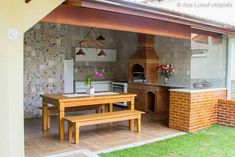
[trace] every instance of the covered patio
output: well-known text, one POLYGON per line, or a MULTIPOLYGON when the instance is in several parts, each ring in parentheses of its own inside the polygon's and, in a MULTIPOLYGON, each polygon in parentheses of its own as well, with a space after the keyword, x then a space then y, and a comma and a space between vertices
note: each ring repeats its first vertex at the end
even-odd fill
MULTIPOLYGON (((159 114, 157 117, 154 113, 148 113, 142 116, 142 129, 141 133, 129 131, 128 126, 128 121, 105 124, 95 125, 82 127, 80 133, 80 140, 79 145, 72 144, 67 141, 67 132, 65 129, 65 141, 58 141, 58 126, 57 117, 52 117, 51 127, 48 132, 41 132, 41 125, 42 121, 41 118, 29 119, 25 120, 25 147, 26 157, 38 157, 54 155, 63 153, 65 157, 65 155, 71 154, 76 155, 84 153, 86 154, 87 149, 90 153, 98 154, 104 152, 109 152, 109 151, 141 145, 176 136, 184 134, 184 132, 169 128, 167 115, 163 114, 159 114), (84 150, 85 149, 86 151, 79 151, 77 150, 84 150)), ((78 115, 91 114, 95 111, 83 111, 78 113, 78 115)), ((122 108, 115 107, 114 110, 119 110, 122 108)), ((67 128, 67 125, 64 127, 67 128)))
MULTIPOLYGON (((21 2, 12 0, 8 3, 0 2, 7 8, 2 11, 4 16, 2 33, 1 37, 3 45, 1 49, 3 53, 1 63, 2 78, 1 85, 2 105, 1 123, 5 128, 1 129, 0 136, 3 156, 10 157, 44 157, 77 157, 96 156, 101 153, 142 145, 192 132, 217 124, 235 126, 234 118, 225 122, 224 115, 234 115, 234 104, 223 99, 234 97, 234 75, 233 70, 235 51, 235 25, 227 25, 211 20, 206 20, 199 17, 182 15, 172 11, 140 5, 126 1, 97 0, 93 1, 79 0, 54 0, 50 2, 43 1, 45 8, 41 5, 42 1, 38 0, 28 0, 21 2), (99 70, 105 73, 117 72, 117 76, 122 72, 128 87, 128 92, 137 96, 131 99, 132 109, 143 111, 141 132, 133 131, 128 130, 132 123, 128 125, 128 121, 112 122, 81 127, 79 144, 74 144, 68 141, 67 122, 61 126, 64 117, 65 108, 63 102, 56 107, 58 114, 51 116, 51 126, 49 130, 45 129, 48 123, 46 119, 42 120, 41 115, 47 115, 47 103, 40 100, 40 104, 34 100, 44 94, 59 94, 64 96, 64 81, 63 60, 68 59, 78 60, 72 71, 81 75, 81 67, 94 74, 97 65, 102 65, 99 70), (76 50, 82 45, 71 45, 79 42, 86 29, 80 27, 88 27, 95 30, 101 34, 106 32, 109 40, 107 48, 118 49, 121 55, 109 62, 104 63, 90 62, 79 63, 76 50), (158 68, 160 63, 168 65, 175 65, 177 70, 173 79, 165 82, 163 76, 158 75, 158 68), (129 65, 140 63, 140 61, 144 63, 143 69, 134 71, 129 65), (65 128, 65 139, 57 137, 61 132, 61 128, 65 128), (134 82, 136 74, 140 74, 141 82, 134 82), (154 56, 150 55, 149 51, 135 51, 136 48, 142 50, 151 48, 151 52, 154 56), (229 103, 232 104, 231 109, 225 110, 229 103), (205 69, 205 74, 201 76, 201 69, 205 69), (192 46, 192 42, 200 47, 199 48, 192 46), (29 68, 25 71, 26 60, 29 68), (32 33, 26 34, 31 27, 32 33), (143 54, 146 58, 141 61, 143 54), (23 10, 26 10, 21 14, 17 14, 23 10), (8 9, 16 11, 11 13, 8 9), (34 18, 29 16, 36 14, 34 18), (21 25, 18 20, 22 19, 21 25), (156 58, 153 63, 151 59, 156 58), (59 68, 57 72, 54 67, 59 68), (133 49, 128 49, 131 45, 133 49), (206 59, 211 59, 209 63, 206 59), (198 67, 199 63, 203 67, 198 67), (43 111, 39 111, 41 106, 43 111), (39 76, 40 72, 44 74, 39 76), (29 86, 25 86, 28 82, 29 86)), ((88 110, 70 113, 65 113, 65 115, 76 116, 94 114, 94 111, 88 110)), ((107 77, 100 81, 114 82, 116 78, 107 77)), ((114 105, 114 111, 123 110, 123 107, 114 105)), ((103 104, 113 104, 103 99, 103 104)), ((74 84, 82 80, 73 80, 74 84)), ((80 103, 75 101, 74 106, 80 103)), ((76 95, 78 91, 71 92, 76 95)), ((113 89, 108 91, 114 93, 113 89)), ((118 101, 124 103, 128 101, 118 101)), ((130 123, 134 120, 130 118, 130 123)), ((121 94, 117 92, 112 94, 121 94)), ((55 104, 59 104, 57 100, 55 104)))

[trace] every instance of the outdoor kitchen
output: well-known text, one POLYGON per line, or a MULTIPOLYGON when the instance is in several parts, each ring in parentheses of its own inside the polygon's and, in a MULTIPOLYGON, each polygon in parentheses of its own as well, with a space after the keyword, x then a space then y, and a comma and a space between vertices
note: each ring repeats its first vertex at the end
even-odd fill
POLYGON ((73 157, 77 156, 92 157, 129 157, 156 156, 160 157, 171 156, 233 156, 235 143, 234 139, 235 115, 235 19, 233 15, 235 4, 234 0, 184 0, 121 0, 20 0, 1 1, 2 10, 1 43, 1 95, 2 105, 1 124, 5 128, 1 130, 1 155, 8 157, 73 157))
MULTIPOLYGON (((84 27, 72 26, 60 24, 52 24, 40 22, 28 31, 25 35, 25 72, 25 117, 30 118, 40 116, 41 111, 36 109, 42 104, 39 95, 43 93, 63 92, 67 93, 78 92, 86 92, 86 86, 84 81, 87 76, 91 77, 95 91, 107 91, 128 92, 137 94, 135 101, 135 107, 143 111, 159 113, 169 113, 169 89, 186 89, 190 90, 214 88, 221 88, 225 87, 226 55, 226 37, 216 34, 211 34, 215 37, 210 37, 205 35, 193 34, 191 40, 179 38, 158 36, 136 33, 84 27), (102 50, 108 55, 100 57, 96 50, 97 43, 88 43, 88 45, 82 45, 79 43, 85 39, 91 40, 96 38, 100 35, 104 38, 102 50), (170 65, 173 71, 168 75, 163 74, 160 66, 170 65), (33 80, 33 75, 45 75, 51 82, 45 83, 46 79, 33 80), (40 44, 33 44, 32 39, 41 40, 40 44), (30 64, 33 58, 37 61, 33 67, 30 64), (85 51, 84 56, 77 53, 81 50, 85 51), (32 73, 37 69, 40 73, 32 73), (58 38, 56 40, 52 40, 53 36, 58 38), (40 49, 40 54, 34 52, 40 49), (48 43, 54 47, 46 46, 48 43), (46 83, 48 86, 41 86, 46 83)), ((127 103, 120 103, 121 106, 127 106, 127 103)))

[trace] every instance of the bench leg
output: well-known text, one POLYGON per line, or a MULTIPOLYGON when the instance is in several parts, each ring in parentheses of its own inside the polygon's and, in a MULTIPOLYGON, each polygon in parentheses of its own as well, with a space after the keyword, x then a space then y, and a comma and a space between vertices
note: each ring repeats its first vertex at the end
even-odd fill
POLYGON ((105 113, 105 109, 106 105, 105 104, 101 106, 101 113, 105 113))
POLYGON ((49 109, 47 112, 47 126, 48 130, 50 128, 51 116, 50 118, 51 114, 49 109))
POLYGON ((134 130, 134 119, 130 119, 132 120, 129 120, 129 130, 134 130))
POLYGON ((141 130, 141 116, 138 116, 137 123, 137 132, 139 132, 140 134, 141 130))
POLYGON ((69 122, 68 125, 68 136, 69 142, 72 142, 72 131, 73 127, 72 123, 69 122))
POLYGON ((96 109, 96 114, 100 113, 98 106, 96 109))
POLYGON ((109 105, 109 112, 113 112, 113 104, 111 102, 109 105))
POLYGON ((73 124, 75 125, 75 129, 74 134, 75 132, 74 138, 75 144, 78 144, 79 140, 79 124, 77 123, 73 124))

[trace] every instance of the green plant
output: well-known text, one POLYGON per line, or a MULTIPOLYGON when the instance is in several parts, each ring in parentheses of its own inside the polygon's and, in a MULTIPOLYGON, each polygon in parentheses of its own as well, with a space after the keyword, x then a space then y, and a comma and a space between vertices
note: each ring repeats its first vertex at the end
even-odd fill
POLYGON ((89 87, 90 89, 92 87, 91 82, 92 84, 92 77, 90 76, 86 76, 84 80, 85 84, 85 86, 89 87))

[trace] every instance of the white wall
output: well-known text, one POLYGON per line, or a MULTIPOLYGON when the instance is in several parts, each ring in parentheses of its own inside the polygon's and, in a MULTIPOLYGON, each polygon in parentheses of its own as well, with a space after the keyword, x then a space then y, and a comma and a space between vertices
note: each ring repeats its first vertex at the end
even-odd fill
POLYGON ((0 38, 1 45, 0 48, 0 97, 1 101, 0 120, 1 127, 0 132, 0 152, 2 157, 24 157, 24 132, 23 109, 23 35, 25 31, 37 22, 55 8, 63 2, 63 0, 33 0, 27 5, 24 0, 0 0, 0 17, 1 21, 0 38), (9 40, 7 35, 10 28, 16 28, 19 32, 19 38, 14 41, 9 40))
POLYGON ((231 50, 230 48, 231 52, 231 80, 235 80, 235 38, 231 39, 231 50))
POLYGON ((191 60, 191 83, 192 83, 205 80, 211 83, 213 87, 224 87, 225 85, 226 80, 227 60, 227 41, 225 37, 224 36, 221 43, 213 43, 212 38, 209 38, 208 43, 208 52, 205 53, 205 56, 201 57, 192 57, 191 60))

